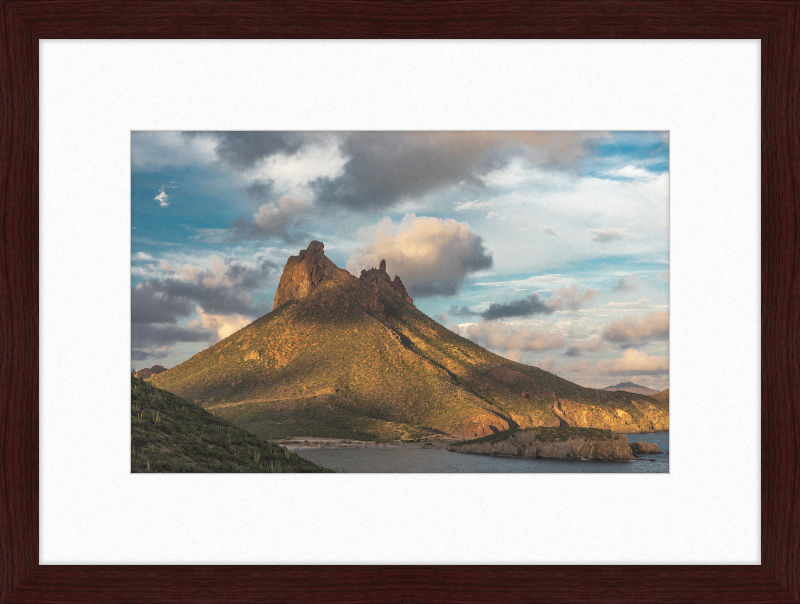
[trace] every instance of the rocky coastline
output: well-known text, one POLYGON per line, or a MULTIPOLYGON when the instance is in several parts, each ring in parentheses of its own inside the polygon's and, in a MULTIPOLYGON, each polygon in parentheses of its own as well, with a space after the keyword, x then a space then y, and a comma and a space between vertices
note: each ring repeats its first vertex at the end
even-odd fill
POLYGON ((641 446, 635 452, 625 436, 608 430, 588 428, 554 427, 509 430, 474 440, 451 443, 446 450, 461 453, 572 460, 625 461, 635 460, 638 452, 659 453, 657 445, 650 443, 636 443, 641 446))

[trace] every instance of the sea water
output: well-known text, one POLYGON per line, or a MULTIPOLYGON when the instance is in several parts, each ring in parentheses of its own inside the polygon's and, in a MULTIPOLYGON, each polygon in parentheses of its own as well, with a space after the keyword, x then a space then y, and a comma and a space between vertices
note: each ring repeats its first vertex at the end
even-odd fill
POLYGON ((297 451, 300 455, 330 468, 349 473, 567 473, 669 473, 669 431, 651 433, 626 435, 630 442, 639 441, 657 444, 663 454, 646 454, 633 461, 596 461, 536 459, 456 453, 441 449, 416 449, 400 447, 311 449, 297 451))

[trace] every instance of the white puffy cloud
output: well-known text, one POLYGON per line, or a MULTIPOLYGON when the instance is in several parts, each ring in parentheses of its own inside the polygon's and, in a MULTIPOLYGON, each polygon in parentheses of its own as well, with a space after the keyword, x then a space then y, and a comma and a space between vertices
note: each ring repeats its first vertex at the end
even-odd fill
POLYGON ((651 356, 644 352, 630 348, 625 350, 620 358, 616 359, 602 359, 597 362, 596 369, 603 372, 618 374, 664 374, 669 372, 669 356, 651 356))
POLYGON ((388 270, 393 274, 399 275, 412 297, 421 297, 439 295, 452 295, 457 293, 469 273, 491 268, 493 260, 490 254, 485 248, 482 238, 466 223, 450 219, 443 219, 406 214, 399 226, 386 217, 377 227, 360 230, 359 235, 362 243, 347 262, 347 270, 356 275, 362 270, 378 266, 381 260, 386 260, 388 270))
POLYGON ((482 320, 478 323, 466 325, 460 328, 461 335, 481 346, 497 352, 511 359, 516 352, 517 358, 524 352, 558 349, 564 346, 565 340, 563 333, 540 330, 523 325, 511 325, 503 322, 482 320))
POLYGON ((603 339, 619 344, 638 343, 648 342, 654 340, 666 340, 669 336, 669 311, 658 311, 646 315, 642 318, 627 316, 609 323, 603 330, 603 339))
POLYGON ((571 285, 557 289, 553 292, 553 296, 547 300, 547 305, 556 310, 579 310, 583 308, 597 296, 599 292, 592 288, 581 289, 577 283, 572 283, 571 285))
POLYGON ((251 323, 252 319, 240 314, 216 314, 206 313, 201 306, 197 306, 196 309, 199 319, 200 324, 207 330, 215 331, 220 340, 225 338, 251 323))

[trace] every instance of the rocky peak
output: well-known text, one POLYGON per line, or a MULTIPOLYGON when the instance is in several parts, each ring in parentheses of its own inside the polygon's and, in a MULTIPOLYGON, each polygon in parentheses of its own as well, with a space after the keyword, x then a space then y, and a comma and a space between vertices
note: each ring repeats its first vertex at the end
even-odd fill
POLYGON ((386 260, 381 260, 378 269, 372 268, 368 271, 363 269, 359 278, 362 283, 379 288, 387 288, 393 291, 405 301, 412 305, 413 301, 408 294, 399 276, 395 276, 394 280, 391 280, 386 270, 386 260))
POLYGON ((296 256, 289 257, 283 271, 274 301, 273 310, 291 300, 299 300, 309 295, 325 280, 339 277, 350 276, 347 272, 339 268, 329 259, 324 254, 324 243, 312 240, 307 249, 303 250, 296 256))

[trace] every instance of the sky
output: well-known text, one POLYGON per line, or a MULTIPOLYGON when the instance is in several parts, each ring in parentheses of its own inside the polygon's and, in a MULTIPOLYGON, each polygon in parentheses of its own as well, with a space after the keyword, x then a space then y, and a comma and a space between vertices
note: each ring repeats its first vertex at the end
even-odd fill
POLYGON ((356 275, 385 259, 389 276, 399 275, 418 309, 457 333, 508 359, 537 366, 586 387, 602 387, 628 381, 659 390, 669 387, 669 137, 667 132, 487 132, 196 132, 138 131, 131 133, 131 237, 132 367, 173 367, 270 311, 285 260, 319 239, 332 262, 356 275))

